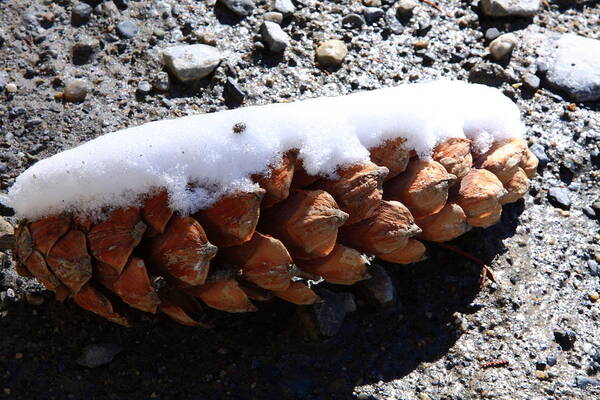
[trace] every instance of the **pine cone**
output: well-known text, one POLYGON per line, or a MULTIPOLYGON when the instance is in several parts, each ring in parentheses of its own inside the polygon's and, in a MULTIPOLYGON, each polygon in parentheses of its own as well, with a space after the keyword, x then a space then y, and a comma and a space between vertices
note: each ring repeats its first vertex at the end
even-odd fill
POLYGON ((535 174, 537 160, 522 140, 516 139, 495 143, 486 154, 474 154, 468 139, 450 139, 436 146, 431 160, 421 159, 404 147, 404 139, 396 139, 371 150, 371 162, 340 168, 335 180, 308 175, 294 152, 285 153, 279 165, 274 165, 268 174, 252 177, 261 189, 248 193, 242 192, 224 197, 209 208, 190 216, 178 215, 169 208, 169 194, 159 188, 147 196, 142 206, 114 210, 102 222, 93 222, 67 214, 51 216, 35 221, 22 221, 15 233, 17 271, 22 275, 35 277, 61 301, 70 297, 80 306, 118 324, 132 325, 131 307, 149 313, 159 312, 184 325, 207 326, 203 314, 204 306, 227 312, 246 312, 258 310, 256 305, 274 297, 299 305, 312 304, 320 300, 306 280, 322 278, 334 284, 350 285, 369 278, 369 269, 363 252, 393 263, 406 264, 423 260, 426 248, 420 240, 438 242, 451 241, 474 227, 486 227, 498 222, 503 205, 517 200, 527 193, 530 178, 535 174))

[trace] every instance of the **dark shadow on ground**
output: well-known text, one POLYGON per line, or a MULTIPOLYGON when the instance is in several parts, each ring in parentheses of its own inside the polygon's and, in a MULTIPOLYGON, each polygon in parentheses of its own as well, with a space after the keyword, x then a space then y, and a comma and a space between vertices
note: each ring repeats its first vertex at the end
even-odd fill
MULTIPOLYGON (((472 303, 479 290, 479 267, 447 250, 430 246, 430 259, 410 266, 385 265, 395 284, 398 300, 382 311, 359 305, 359 311, 348 315, 338 336, 319 342, 308 342, 296 323, 295 308, 278 301, 251 315, 219 315, 212 330, 179 326, 161 317, 151 317, 130 330, 105 322, 67 302, 63 304, 50 300, 38 308, 23 301, 11 303, 6 311, 10 316, 0 319, 0 387, 11 388, 10 398, 27 399, 147 399, 151 398, 178 399, 353 399, 353 388, 357 385, 403 378, 425 361, 434 361, 446 354, 461 335, 454 321, 454 312, 473 313, 482 306, 472 303), (83 347, 93 343, 117 343, 125 348, 110 364, 93 369, 79 366, 76 361, 83 347), (15 353, 23 353, 22 359, 15 359, 15 353)), ((488 230, 474 230, 452 243, 488 263, 504 250, 502 238, 513 235, 523 204, 506 206, 502 223, 488 230)))

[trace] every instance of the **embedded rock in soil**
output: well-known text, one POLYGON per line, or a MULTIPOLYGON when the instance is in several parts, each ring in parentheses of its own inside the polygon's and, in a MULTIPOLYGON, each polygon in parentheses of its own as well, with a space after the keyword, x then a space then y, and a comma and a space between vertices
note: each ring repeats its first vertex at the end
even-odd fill
POLYGON ((185 45, 170 47, 164 50, 163 55, 164 62, 168 68, 180 81, 185 82, 202 79, 214 71, 221 61, 221 53, 217 48, 202 44, 195 44, 193 45, 185 45))
POLYGON ((575 101, 594 101, 600 99, 600 40, 581 37, 573 34, 563 35, 557 42, 552 49, 548 64, 547 79, 550 84, 558 90, 565 93, 575 101))
POLYGON ((540 0, 480 0, 480 6, 483 13, 488 16, 495 17, 519 16, 528 17, 537 14, 540 9, 541 4, 540 0))

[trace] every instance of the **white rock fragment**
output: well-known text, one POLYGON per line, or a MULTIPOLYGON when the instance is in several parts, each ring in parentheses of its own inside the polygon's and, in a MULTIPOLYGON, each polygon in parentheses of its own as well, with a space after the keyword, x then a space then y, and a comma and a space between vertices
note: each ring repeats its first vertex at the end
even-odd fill
POLYGON ((268 21, 264 21, 261 26, 260 32, 265 43, 270 53, 283 53, 290 43, 290 39, 286 32, 282 30, 281 26, 274 22, 268 21))
POLYGON ((291 0, 274 0, 273 3, 273 9, 276 11, 281 13, 285 16, 289 15, 295 12, 295 7, 292 2, 291 0))
POLYGON ((248 16, 252 14, 255 8, 254 0, 221 0, 221 3, 234 13, 241 16, 248 16))
POLYGON ((501 35, 492 41, 489 46, 490 53, 493 58, 498 61, 504 60, 508 58, 511 54, 517 43, 517 39, 515 35, 511 33, 501 35))
POLYGON ((196 44, 192 45, 181 45, 168 48, 163 51, 163 58, 166 66, 180 81, 185 82, 201 79, 207 76, 214 71, 220 62, 222 57, 220 51, 214 47, 202 44, 196 44))
POLYGON ((600 99, 600 40, 586 38, 573 34, 568 34, 561 37, 555 44, 555 48, 550 51, 550 56, 547 62, 548 68, 546 77, 549 83, 559 90, 564 92, 576 101, 594 101, 600 99))
POLYGON ((499 90, 487 86, 455 81, 435 81, 363 92, 337 97, 325 97, 297 102, 248 107, 154 122, 104 135, 75 148, 37 162, 18 177, 8 193, 9 202, 19 218, 35 219, 64 212, 77 212, 94 216, 104 207, 128 206, 139 202, 140 197, 157 188, 164 188, 169 192, 171 206, 180 213, 191 213, 209 206, 224 194, 257 188, 251 179, 252 174, 263 173, 288 150, 296 149, 308 173, 313 175, 332 176, 338 167, 369 160, 368 150, 392 138, 403 137, 407 146, 423 156, 429 156, 436 143, 451 137, 469 137, 484 152, 493 141, 522 136, 524 129, 517 106, 499 90), (243 133, 234 133, 234 127, 241 124, 245 127, 243 133))
POLYGON ((347 55, 348 51, 346 46, 343 41, 339 40, 328 40, 319 45, 319 46, 316 50, 316 58, 318 62, 324 66, 331 67, 336 67, 340 66, 347 55))
POLYGON ((536 14, 540 11, 541 1, 539 0, 480 0, 480 6, 483 13, 488 16, 495 17, 518 16, 528 17, 536 14))

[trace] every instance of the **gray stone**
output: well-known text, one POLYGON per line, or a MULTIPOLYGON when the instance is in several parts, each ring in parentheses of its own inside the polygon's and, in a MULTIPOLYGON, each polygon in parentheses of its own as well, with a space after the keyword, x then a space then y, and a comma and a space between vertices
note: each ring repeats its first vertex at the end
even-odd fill
POLYGON ((344 28, 357 29, 362 27, 365 23, 365 21, 363 17, 357 14, 353 13, 347 15, 342 18, 342 25, 344 28))
POLYGON ((161 72, 157 73, 155 78, 153 82, 153 87, 157 90, 161 92, 165 92, 169 90, 170 83, 169 76, 166 72, 161 72))
POLYGON ((79 102, 83 101, 86 97, 89 89, 87 81, 81 79, 77 79, 68 82, 65 87, 63 93, 63 97, 65 101, 72 102, 79 102))
POLYGON ((576 379, 576 386, 582 389, 588 388, 586 387, 588 386, 600 386, 600 379, 597 379, 584 376, 577 376, 576 379))
POLYGON ((486 40, 491 41, 495 39, 499 36, 501 35, 501 33, 497 28, 493 27, 492 28, 488 28, 485 33, 485 36, 486 40))
POLYGON ((504 34, 498 37, 491 42, 489 46, 490 53, 493 59, 500 61, 508 59, 516 45, 517 40, 514 34, 510 33, 508 34, 504 34))
POLYGON ((418 5, 416 1, 412 0, 400 0, 396 5, 396 14, 399 19, 407 18, 411 16, 412 16, 414 10, 417 6, 418 5))
POLYGON ((264 14, 263 19, 266 21, 270 21, 276 23, 280 25, 282 23, 283 19, 283 14, 282 14, 278 12, 268 12, 264 14))
POLYGON ((287 16, 295 12, 296 9, 291 0, 275 0, 273 4, 273 9, 278 12, 279 12, 285 16, 287 16))
POLYGON ((588 268, 590 272, 590 275, 598 277, 600 277, 600 267, 598 263, 594 260, 588 260, 587 263, 588 268))
POLYGON ((546 359, 546 361, 547 365, 551 367, 557 364, 557 358, 554 356, 548 356, 546 359))
POLYGON ((25 127, 29 129, 39 126, 43 124, 43 120, 39 118, 31 118, 25 122, 25 127))
POLYGON ((148 81, 143 80, 139 82, 137 88, 137 93, 142 96, 144 96, 150 93, 152 89, 152 87, 148 81))
POLYGON ((255 8, 254 0, 220 0, 222 4, 234 13, 240 16, 248 16, 252 14, 255 8))
POLYGON ((357 291, 368 303, 374 307, 383 307, 392 303, 395 298, 395 290, 391 280, 385 269, 381 266, 377 264, 372 264, 367 272, 371 275, 371 278, 360 282, 357 285, 357 291))
POLYGON ((589 217, 589 218, 594 219, 597 217, 594 209, 590 206, 585 206, 583 209, 584 214, 589 217))
POLYGON ((534 143, 534 144, 530 146, 529 150, 537 157, 539 161, 539 165, 543 167, 548 164, 549 160, 549 159, 545 151, 545 150, 544 146, 539 143, 534 143))
POLYGON ((138 29, 137 25, 132 21, 130 20, 126 20, 121 22, 117 25, 117 32, 120 37, 124 39, 129 39, 134 38, 138 31, 138 29))
POLYGON ((178 79, 183 82, 187 82, 204 78, 214 71, 221 61, 221 53, 217 48, 202 44, 196 44, 192 45, 181 45, 168 48, 163 51, 163 58, 166 66, 173 74, 178 79))
POLYGON ((562 209, 570 209, 572 203, 569 192, 568 188, 556 187, 551 187, 548 192, 548 197, 549 201, 553 206, 558 207, 562 209))
POLYGON ((88 22, 94 9, 89 4, 85 3, 80 3, 73 7, 71 17, 71 23, 76 26, 80 26, 88 22))
POLYGON ((385 14, 384 10, 380 8, 376 7, 366 7, 363 11, 363 15, 365 19, 367 24, 372 24, 376 22, 382 18, 385 14))
POLYGON ((110 363, 114 358, 118 354, 122 351, 122 346, 115 344, 92 344, 84 347, 81 355, 77 360, 77 364, 90 368, 95 368, 110 363))
POLYGON ((10 79, 8 74, 6 71, 0 70, 0 92, 3 91, 7 84, 9 83, 10 79))
POLYGON ((517 78, 507 70, 500 65, 495 63, 479 62, 472 67, 469 73, 468 80, 473 83, 478 83, 490 86, 499 86, 504 82, 513 83, 517 81, 517 78))
POLYGON ((480 4, 483 14, 493 17, 520 16, 528 17, 536 14, 540 11, 541 1, 539 0, 480 0, 480 4))
POLYGON ((336 67, 340 66, 347 54, 347 49, 345 44, 340 40, 329 40, 324 42, 317 48, 316 53, 316 58, 319 63, 325 66, 330 67, 336 67))
POLYGON ((261 26, 260 31, 264 42, 269 52, 274 53, 283 53, 290 43, 290 39, 286 32, 282 30, 281 26, 276 23, 269 21, 264 21, 261 26))
POLYGON ((523 82, 526 88, 530 90, 537 90, 540 86, 541 81, 540 78, 535 75, 531 74, 528 73, 523 76, 523 82))
POLYGON ((561 37, 555 44, 555 48, 551 51, 551 55, 548 61, 548 69, 546 77, 550 85, 565 93, 576 101, 594 101, 600 99, 600 40, 586 38, 572 34, 568 34, 561 37))

